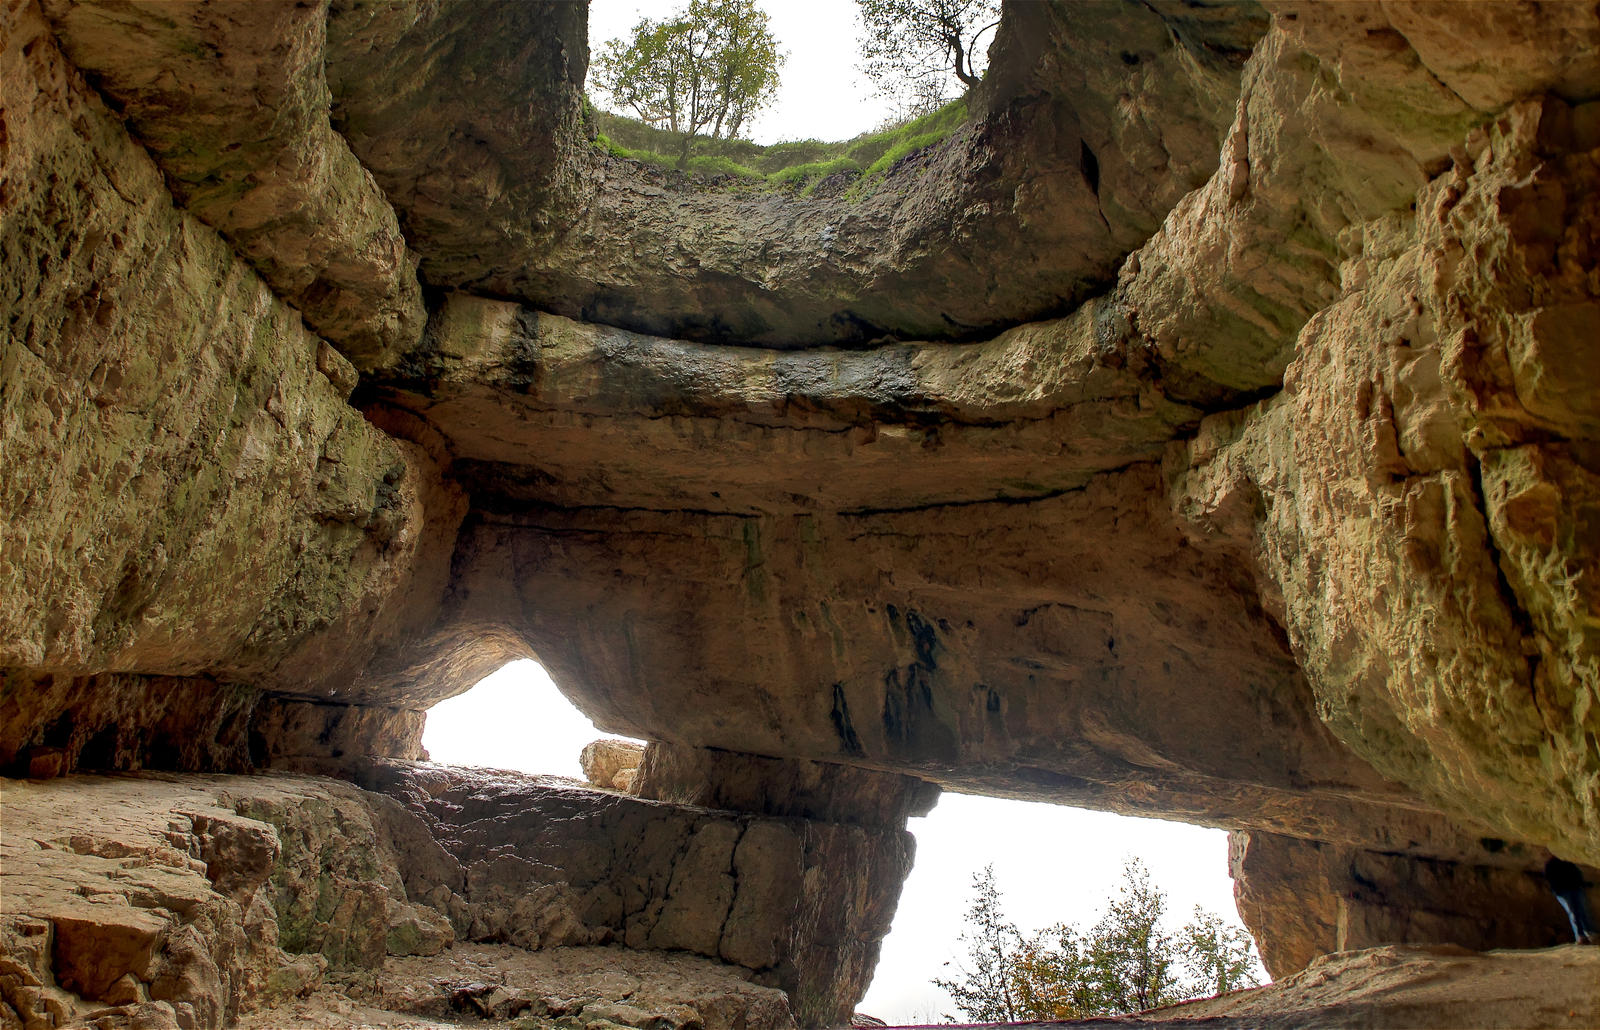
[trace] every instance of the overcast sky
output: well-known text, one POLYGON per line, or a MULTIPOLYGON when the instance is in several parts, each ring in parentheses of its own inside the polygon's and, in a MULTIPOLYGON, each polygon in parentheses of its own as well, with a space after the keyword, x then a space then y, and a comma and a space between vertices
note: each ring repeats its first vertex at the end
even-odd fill
MULTIPOLYGON (((1185 922, 1197 903, 1236 923, 1226 859, 1226 835, 1222 831, 1070 808, 945 793, 929 817, 909 820, 917 842, 917 861, 907 882, 871 988, 859 1009, 893 1023, 936 1021, 941 1014, 956 1012, 947 996, 928 981, 952 975, 944 963, 960 957, 959 938, 974 873, 993 862, 1008 915, 1026 932, 1064 920, 1088 926, 1117 885, 1126 856, 1139 856, 1151 870, 1153 882, 1168 892, 1173 927, 1185 922)), ((423 740, 433 761, 581 777, 577 756, 585 744, 604 735, 566 700, 538 664, 514 662, 462 695, 436 705, 429 713, 423 740)))

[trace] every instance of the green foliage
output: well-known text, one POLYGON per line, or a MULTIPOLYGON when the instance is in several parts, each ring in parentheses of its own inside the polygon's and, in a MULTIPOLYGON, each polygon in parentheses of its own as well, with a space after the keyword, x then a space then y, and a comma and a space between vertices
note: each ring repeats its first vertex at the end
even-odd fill
POLYGON ((861 69, 877 87, 880 94, 898 102, 905 110, 926 111, 936 108, 978 84, 987 64, 987 47, 980 52, 984 40, 999 23, 999 0, 857 0, 864 32, 860 40, 861 69))
POLYGON ((594 145, 612 155, 664 167, 679 166, 690 172, 738 176, 751 182, 809 194, 827 177, 842 173, 858 173, 857 191, 913 151, 938 143, 966 121, 966 102, 958 100, 918 117, 844 142, 826 143, 814 140, 793 141, 764 146, 749 141, 696 137, 691 141, 687 163, 670 153, 680 142, 674 134, 613 113, 593 112, 594 145))
POLYGON ((1198 907, 1192 920, 1175 935, 1163 929, 1166 898, 1137 859, 1127 861, 1121 885, 1102 916, 1086 934, 1063 922, 1025 938, 1004 916, 991 865, 974 876, 975 898, 967 914, 968 931, 961 936, 969 951, 959 980, 934 979, 933 983, 949 992, 966 1018, 976 1021, 1066 1019, 1123 1014, 1258 984, 1253 944, 1247 932, 1198 907))
POLYGON ((968 944, 968 966, 962 968, 963 977, 960 981, 935 979, 933 983, 951 994, 960 1008, 971 1020, 1012 1022, 1024 1018, 1013 994, 1015 968, 1022 942, 1016 927, 1004 918, 992 868, 990 864, 973 876, 974 898, 966 917, 971 930, 963 934, 961 939, 968 944))
POLYGON ((1191 976, 1191 987, 1201 994, 1220 994, 1256 985, 1259 981, 1254 972, 1257 966, 1253 940, 1244 928, 1226 923, 1217 915, 1196 906, 1193 917, 1180 933, 1178 948, 1189 968, 1191 976))
POLYGON ((688 167, 691 141, 699 134, 717 138, 735 138, 758 111, 775 99, 782 56, 768 27, 768 17, 750 0, 691 0, 688 6, 659 21, 644 18, 634 27, 632 41, 614 39, 606 43, 594 60, 595 82, 615 105, 633 110, 645 122, 665 129, 677 137, 678 166, 688 167))

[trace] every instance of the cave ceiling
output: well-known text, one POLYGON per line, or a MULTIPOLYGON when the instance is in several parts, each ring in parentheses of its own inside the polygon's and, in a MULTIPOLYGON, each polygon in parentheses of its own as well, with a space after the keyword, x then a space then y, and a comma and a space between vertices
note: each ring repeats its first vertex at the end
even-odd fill
POLYGON ((18 687, 7 696, 4 758, 42 741, 63 708, 131 720, 95 677, 163 678, 325 703, 418 712, 514 657, 535 656, 602 727, 662 741, 908 773, 952 787, 1488 862, 1480 838, 1524 841, 1600 861, 1600 354, 1592 331, 1600 295, 1600 20, 1591 4, 1009 3, 968 123, 854 195, 808 196, 693 179, 612 156, 590 142, 581 93, 588 57, 584 4, 362 3, 135 6, 3 0, 10 147, 1 156, 8 325, 0 666, 18 687))

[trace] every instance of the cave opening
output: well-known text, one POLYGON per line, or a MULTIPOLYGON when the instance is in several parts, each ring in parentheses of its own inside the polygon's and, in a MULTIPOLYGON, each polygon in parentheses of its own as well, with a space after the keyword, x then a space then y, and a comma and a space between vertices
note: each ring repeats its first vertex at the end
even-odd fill
MULTIPOLYGON (((891 930, 883 941, 875 975, 859 1009, 893 1024, 932 1023, 957 1012, 951 996, 931 982, 949 976, 964 956, 961 939, 977 873, 992 865, 1005 914, 1027 936, 1063 921, 1087 931, 1116 894, 1125 862, 1137 858, 1166 897, 1166 928, 1175 932, 1200 907, 1239 927, 1229 870, 1227 831, 1203 826, 986 795, 945 792, 929 814, 910 819, 906 827, 916 838, 916 860, 905 882, 891 930)), ((578 757, 586 744, 599 739, 630 739, 601 731, 569 701, 537 661, 526 659, 509 663, 457 696, 429 709, 422 741, 433 763, 585 779, 578 757)), ((1269 977, 1257 965, 1255 973, 1264 983, 1269 977)))
MULTIPOLYGON (((1166 895, 1165 929, 1173 932, 1191 919, 1197 906, 1220 917, 1228 926, 1240 926, 1229 872, 1227 831, 1215 828, 1033 801, 946 792, 930 813, 907 822, 917 841, 916 861, 903 887, 892 927, 883 944, 875 976, 859 1009, 892 1024, 943 1023, 945 1015, 960 1016, 951 995, 930 983, 933 978, 958 979, 957 967, 968 958, 960 934, 971 929, 965 918, 974 895, 974 877, 991 865, 1004 916, 1026 937, 1062 922, 1087 932, 1117 893, 1125 862, 1135 858, 1149 871, 1151 883, 1166 895)), ((1253 972, 1262 983, 1270 979, 1257 960, 1253 972)))
POLYGON ((601 731, 567 699, 542 666, 532 659, 520 659, 506 664, 466 691, 429 708, 421 740, 433 763, 512 770, 532 774, 584 778, 578 757, 586 745, 602 738, 644 743, 601 731))

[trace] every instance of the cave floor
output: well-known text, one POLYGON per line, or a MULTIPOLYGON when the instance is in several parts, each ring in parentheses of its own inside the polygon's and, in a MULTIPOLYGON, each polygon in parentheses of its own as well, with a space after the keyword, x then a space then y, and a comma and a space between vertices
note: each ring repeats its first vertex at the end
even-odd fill
MULTIPOLYGON (((1573 945, 1534 951, 1471 952, 1453 947, 1389 947, 1326 956, 1298 975, 1263 987, 1126 1017, 1072 1021, 968 1025, 1099 1028, 1245 1028, 1312 1030, 1316 1028, 1511 1027, 1600 1027, 1600 948, 1573 945)), ((249 1030, 302 1030, 365 1027, 393 1030, 533 1030, 546 1027, 634 1025, 632 1017, 669 1015, 661 989, 671 992, 672 965, 686 956, 651 956, 605 948, 562 948, 534 954, 511 946, 455 946, 437 956, 390 959, 368 1003, 350 999, 328 985, 305 997, 246 1015, 238 1025, 249 1030), (607 1013, 585 1006, 576 1022, 526 1009, 517 998, 576 996, 601 986, 617 1001, 607 1013)), ((704 1011, 706 997, 692 999, 704 1011)))

